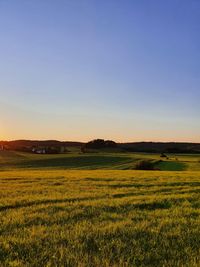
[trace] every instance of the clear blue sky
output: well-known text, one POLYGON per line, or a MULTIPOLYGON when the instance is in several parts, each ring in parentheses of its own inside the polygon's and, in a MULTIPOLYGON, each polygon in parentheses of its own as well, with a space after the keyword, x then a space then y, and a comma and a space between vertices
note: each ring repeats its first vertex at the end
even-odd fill
POLYGON ((36 139, 87 140, 95 138, 104 138, 119 141, 137 141, 141 140, 164 141, 191 141, 200 142, 200 1, 196 0, 101 0, 28 0, 0 0, 0 139, 36 139))

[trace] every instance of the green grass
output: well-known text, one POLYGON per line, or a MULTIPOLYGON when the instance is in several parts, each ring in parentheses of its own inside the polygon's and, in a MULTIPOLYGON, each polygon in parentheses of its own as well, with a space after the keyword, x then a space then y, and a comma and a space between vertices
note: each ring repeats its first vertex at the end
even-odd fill
POLYGON ((157 165, 156 163, 156 167, 162 170, 167 171, 183 171, 187 169, 187 165, 183 162, 169 161, 165 161, 161 162, 160 161, 157 165))
POLYGON ((159 154, 135 153, 93 153, 83 154, 76 152, 69 153, 65 154, 49 155, 39 155, 35 154, 18 152, 10 151, 0 151, 0 170, 15 169, 25 169, 29 168, 34 169, 46 168, 47 169, 123 169, 134 169, 138 161, 145 160, 149 160, 155 164, 155 168, 166 171, 182 171, 191 170, 200 171, 200 155, 169 155, 169 159, 162 159, 162 162, 160 162, 161 159, 159 154))
POLYGON ((0 172, 0 266, 108 266, 200 266, 200 195, 200 172, 173 172, 117 170, 16 170, 0 172))

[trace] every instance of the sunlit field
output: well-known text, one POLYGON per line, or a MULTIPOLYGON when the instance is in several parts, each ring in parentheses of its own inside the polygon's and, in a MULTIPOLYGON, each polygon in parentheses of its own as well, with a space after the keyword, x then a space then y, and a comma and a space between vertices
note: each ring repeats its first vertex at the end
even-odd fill
POLYGON ((154 166, 156 170, 173 171, 200 171, 200 154, 178 154, 180 155, 172 154, 167 154, 167 158, 161 158, 160 154, 138 153, 86 153, 72 152, 64 154, 42 155, 27 153, 12 151, 0 151, 0 170, 33 169, 55 169, 59 170, 70 169, 119 169, 123 170, 130 169, 135 169, 136 164, 142 160, 146 160, 151 161, 154 166))
MULTIPOLYGON (((184 164, 184 170, 173 171, 169 170, 142 171, 131 169, 135 160, 139 159, 141 155, 74 155, 41 156, 8 152, 5 156, 2 151, 1 155, 0 188, 0 266, 65 266, 69 267, 80 266, 161 266, 200 266, 200 186, 199 157, 194 155, 187 155, 179 157, 178 161, 171 159, 164 161, 165 166, 171 162, 184 164), (196 171, 192 171, 192 165, 196 171), (78 162, 75 166, 76 159, 78 162)), ((157 160, 159 155, 142 155, 142 158, 146 157, 157 160)))

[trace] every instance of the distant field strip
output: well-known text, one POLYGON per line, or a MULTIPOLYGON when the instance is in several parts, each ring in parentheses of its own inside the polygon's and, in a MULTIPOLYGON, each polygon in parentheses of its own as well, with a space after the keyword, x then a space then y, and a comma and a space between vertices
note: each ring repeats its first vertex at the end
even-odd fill
POLYGON ((88 170, 107 169, 131 170, 136 168, 137 163, 141 161, 147 161, 151 162, 154 168, 158 170, 169 171, 200 171, 200 155, 182 155, 184 154, 177 155, 171 154, 166 158, 162 159, 159 154, 135 153, 88 153, 84 154, 78 153, 72 153, 49 155, 39 155, 31 153, 26 153, 11 151, 0 151, 0 170, 33 169, 55 169, 60 170, 71 169, 75 169, 79 170, 84 169, 88 170))
POLYGON ((172 266, 200 266, 200 172, 173 172, 118 170, 41 170, 32 170, 0 171, 0 266, 74 266, 172 266))

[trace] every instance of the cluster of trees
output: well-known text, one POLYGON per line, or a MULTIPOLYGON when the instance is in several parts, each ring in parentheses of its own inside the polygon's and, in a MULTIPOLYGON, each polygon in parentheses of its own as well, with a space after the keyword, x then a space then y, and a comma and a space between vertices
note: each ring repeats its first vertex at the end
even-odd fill
POLYGON ((137 170, 154 170, 155 168, 154 163, 148 160, 142 160, 138 162, 137 161, 135 168, 137 170))
POLYGON ((63 142, 55 140, 46 140, 42 141, 32 140, 15 140, 13 141, 0 141, 0 150, 9 150, 27 152, 31 153, 44 154, 55 154, 69 152, 68 148, 73 147, 79 148, 84 144, 80 142, 71 142, 69 141, 63 142))
POLYGON ((165 143, 159 142, 135 142, 133 143, 124 143, 118 144, 118 146, 128 152, 138 152, 157 153, 200 153, 200 143, 183 143, 169 142, 165 143))
POLYGON ((113 148, 117 147, 117 143, 115 143, 115 142, 111 140, 96 139, 94 140, 93 140, 85 144, 82 148, 82 150, 87 149, 98 149, 113 148))

